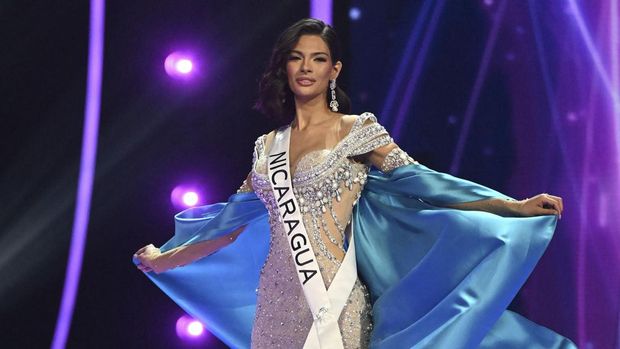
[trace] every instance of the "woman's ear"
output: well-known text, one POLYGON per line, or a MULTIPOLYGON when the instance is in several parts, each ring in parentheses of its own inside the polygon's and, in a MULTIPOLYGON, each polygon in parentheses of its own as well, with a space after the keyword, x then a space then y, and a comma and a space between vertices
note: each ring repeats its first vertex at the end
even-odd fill
POLYGON ((330 80, 338 79, 337 78, 342 68, 342 63, 341 61, 337 61, 333 66, 332 73, 330 77, 330 80))

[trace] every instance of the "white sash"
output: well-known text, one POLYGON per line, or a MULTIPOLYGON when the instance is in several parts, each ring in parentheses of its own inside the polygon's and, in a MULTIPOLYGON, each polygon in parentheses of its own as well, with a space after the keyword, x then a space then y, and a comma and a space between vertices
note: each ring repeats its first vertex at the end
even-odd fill
POLYGON ((300 209, 292 189, 292 176, 290 169, 289 149, 290 141, 290 125, 283 130, 278 130, 268 156, 268 173, 273 192, 278 204, 280 217, 286 231, 292 256, 305 297, 314 319, 313 325, 306 339, 304 348, 338 349, 343 348, 343 342, 338 322, 339 317, 354 286, 357 276, 354 239, 352 230, 348 248, 343 261, 327 291, 324 282, 304 225, 300 209))

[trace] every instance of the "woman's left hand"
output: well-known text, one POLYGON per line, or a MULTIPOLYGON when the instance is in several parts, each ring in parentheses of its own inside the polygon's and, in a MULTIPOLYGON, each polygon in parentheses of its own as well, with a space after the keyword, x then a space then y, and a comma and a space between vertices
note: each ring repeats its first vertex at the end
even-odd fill
POLYGON ((519 201, 519 213, 523 216, 532 216, 556 214, 561 220, 561 216, 563 209, 563 203, 561 197, 543 193, 527 199, 519 201))
POLYGON ((149 272, 154 270, 158 273, 160 272, 155 266, 155 262, 161 255, 160 249, 151 244, 149 244, 139 249, 134 255, 135 258, 139 260, 140 263, 137 266, 137 268, 144 272, 149 272))

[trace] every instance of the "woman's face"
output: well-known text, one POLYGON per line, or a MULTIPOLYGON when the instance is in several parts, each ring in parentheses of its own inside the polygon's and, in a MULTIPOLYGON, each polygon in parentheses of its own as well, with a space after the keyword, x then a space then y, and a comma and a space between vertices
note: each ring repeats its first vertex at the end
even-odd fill
POLYGON ((307 101, 318 97, 325 98, 330 79, 336 79, 338 75, 342 65, 339 61, 334 64, 328 47, 321 37, 317 35, 302 35, 296 45, 290 52, 287 58, 287 71, 288 83, 297 100, 307 101))

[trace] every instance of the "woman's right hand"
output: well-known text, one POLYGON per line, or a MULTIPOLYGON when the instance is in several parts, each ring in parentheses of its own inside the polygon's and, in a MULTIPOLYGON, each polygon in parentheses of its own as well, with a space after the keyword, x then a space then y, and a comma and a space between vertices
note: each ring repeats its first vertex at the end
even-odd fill
POLYGON ((134 254, 134 258, 138 259, 140 263, 137 265, 138 269, 144 272, 149 272, 154 270, 157 273, 162 272, 156 266, 156 261, 161 255, 160 249, 151 244, 150 244, 141 248, 134 254))

